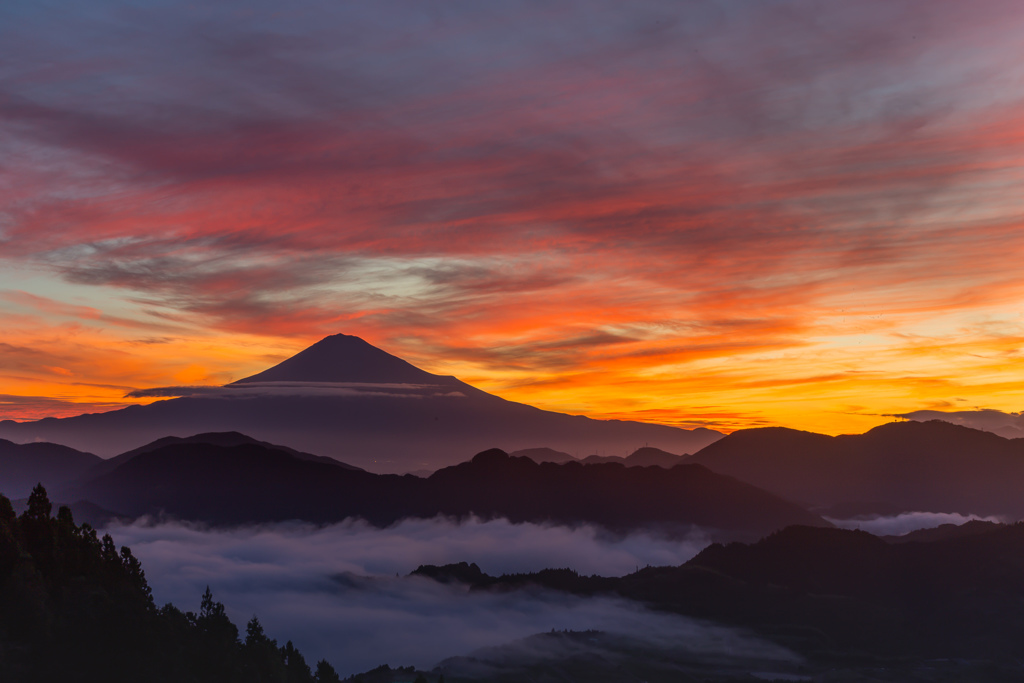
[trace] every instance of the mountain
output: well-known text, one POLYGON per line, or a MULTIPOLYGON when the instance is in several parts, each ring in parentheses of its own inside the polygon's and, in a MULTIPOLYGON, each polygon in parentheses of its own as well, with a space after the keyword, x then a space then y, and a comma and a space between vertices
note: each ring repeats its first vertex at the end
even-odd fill
POLYGON ((492 396, 453 377, 430 374, 355 337, 341 334, 330 336, 273 368, 222 387, 193 389, 190 395, 104 413, 20 423, 0 421, 0 437, 20 442, 44 440, 94 452, 107 457, 167 435, 183 436, 207 432, 242 432, 260 441, 283 444, 298 450, 328 456, 375 472, 396 472, 444 467, 496 444, 510 450, 529 448, 541 443, 562 452, 631 451, 642 443, 677 452, 693 452, 722 437, 718 432, 702 428, 687 430, 655 424, 612 420, 605 421, 547 411, 492 396))
POLYGON ((212 444, 226 447, 249 444, 281 450, 300 460, 317 462, 344 469, 359 471, 363 470, 327 457, 314 455, 256 440, 236 432, 200 434, 188 437, 165 437, 105 460, 97 456, 52 443, 16 444, 0 439, 0 492, 14 500, 25 499, 37 483, 42 483, 48 490, 61 493, 58 503, 69 503, 76 517, 96 526, 95 521, 112 518, 113 513, 102 509, 92 509, 74 493, 81 484, 113 471, 138 455, 171 445, 212 444))
POLYGON ((254 444, 268 448, 281 450, 299 459, 323 463, 352 470, 363 471, 362 469, 328 457, 309 454, 286 447, 257 440, 237 432, 213 432, 184 437, 178 437, 170 436, 161 438, 142 446, 125 452, 119 455, 104 461, 87 474, 94 476, 111 471, 138 455, 171 445, 182 444, 209 444, 228 447, 249 444, 254 444))
POLYGON ((538 463, 549 462, 560 464, 576 461, 578 459, 567 453, 544 447, 517 450, 508 454, 513 457, 526 457, 538 463))
POLYGON ((656 466, 668 469, 684 462, 688 456, 679 456, 657 448, 646 446, 638 449, 626 457, 592 455, 588 456, 581 461, 585 464, 612 463, 619 463, 629 467, 637 467, 656 466))
POLYGON ((0 438, 0 492, 11 499, 26 498, 37 483, 43 482, 50 486, 62 486, 78 478, 103 461, 98 456, 53 443, 35 443, 17 444, 0 438))
POLYGON ((1006 524, 980 520, 971 520, 959 525, 949 523, 931 528, 920 529, 898 536, 880 536, 884 541, 891 543, 907 543, 940 541, 990 533, 1001 529, 1007 526, 1006 524))
POLYGON ((424 371, 397 357, 378 349, 356 336, 337 334, 328 337, 275 366, 257 374, 234 382, 231 386, 241 386, 265 383, 335 383, 443 386, 461 389, 471 388, 453 377, 436 375, 424 371))
POLYGON ((84 500, 129 516, 162 515, 220 525, 268 522, 296 519, 323 524, 354 517, 385 526, 407 517, 506 518, 513 522, 590 523, 621 532, 641 527, 687 532, 696 524, 721 538, 754 538, 789 524, 828 525, 824 520, 776 496, 697 465, 682 465, 667 471, 660 468, 628 468, 614 464, 596 465, 537 463, 525 457, 512 457, 497 449, 481 452, 470 461, 439 470, 426 479, 411 476, 381 475, 300 458, 284 450, 255 443, 228 445, 176 442, 142 452, 108 472, 54 494, 55 500, 84 500))
POLYGON ((1024 480, 1024 440, 1009 440, 997 435, 941 421, 888 423, 859 435, 830 436, 781 428, 740 430, 708 446, 686 460, 748 482, 826 514, 842 515, 918 511, 1007 516, 1024 519, 1024 498, 1021 494, 1021 484, 1024 480))

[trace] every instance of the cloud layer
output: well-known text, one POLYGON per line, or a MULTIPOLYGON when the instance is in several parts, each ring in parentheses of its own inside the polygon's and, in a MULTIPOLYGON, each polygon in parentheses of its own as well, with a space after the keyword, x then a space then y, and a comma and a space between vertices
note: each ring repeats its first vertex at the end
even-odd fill
MULTIPOLYGON (((562 3, 555 8, 526 2, 329 4, 285 9, 264 1, 202 7, 173 3, 58 2, 6 4, 0 11, 0 322, 13 351, 0 361, 0 393, 100 404, 155 387, 223 383, 258 371, 332 332, 355 333, 435 372, 452 374, 513 399, 571 412, 724 428, 780 423, 835 432, 879 423, 879 414, 967 402, 1011 411, 1019 397, 1021 255, 1022 70, 1017 43, 1024 21, 1015 3, 996 1, 968 9, 956 2, 721 2, 562 3)), ((1 417, 39 417, 45 404, 9 404, 1 417)))
POLYGON ((776 647, 730 630, 646 611, 633 604, 605 598, 587 600, 532 591, 495 594, 469 593, 463 588, 405 576, 420 564, 472 561, 489 573, 533 571, 548 567, 571 567, 585 574, 621 575, 646 565, 680 564, 696 554, 706 542, 698 536, 679 542, 641 534, 619 538, 605 536, 591 527, 569 528, 473 521, 459 526, 440 520, 417 520, 379 531, 356 522, 317 528, 293 523, 236 530, 209 530, 177 524, 136 524, 108 529, 119 545, 128 545, 142 561, 156 600, 194 610, 207 584, 241 627, 256 613, 272 638, 293 640, 309 659, 326 658, 344 673, 360 672, 384 663, 430 667, 447 657, 554 629, 599 629, 651 640, 673 636, 691 644, 696 658, 741 652, 790 662, 792 656, 776 647))
POLYGON ((978 520, 1000 523, 1007 521, 998 517, 971 515, 966 515, 958 513, 916 512, 905 512, 897 515, 864 517, 846 519, 826 518, 830 522, 841 528, 862 530, 877 535, 903 535, 917 530, 934 528, 944 524, 961 525, 969 521, 978 520))

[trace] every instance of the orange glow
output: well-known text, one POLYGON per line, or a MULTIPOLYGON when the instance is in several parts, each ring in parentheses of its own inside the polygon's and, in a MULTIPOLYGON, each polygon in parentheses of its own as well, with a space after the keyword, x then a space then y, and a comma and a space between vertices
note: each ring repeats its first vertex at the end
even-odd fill
POLYGON ((182 44, 154 34, 151 45, 26 37, 0 102, 0 257, 0 419, 36 419, 152 401, 125 397, 133 389, 221 384, 261 371, 331 333, 352 333, 431 372, 453 375, 509 399, 569 413, 721 429, 779 424, 829 433, 858 432, 903 413, 923 409, 1023 408, 1024 122, 1019 40, 1024 17, 1011 3, 963 11, 951 2, 917 7, 913 42, 888 3, 837 3, 821 10, 822 33, 810 32, 783 3, 755 3, 718 16, 696 2, 648 22, 607 9, 569 22, 524 8, 514 16, 480 15, 443 27, 427 21, 398 41, 381 39, 379 25, 346 5, 343 22, 291 15, 287 40, 273 40, 283 17, 203 18, 228 41, 268 35, 260 68, 229 50, 203 51, 172 77, 182 44), (278 54, 294 35, 311 36, 302 49, 278 54), (531 49, 507 49, 511 25, 531 49), (330 27, 345 24, 360 41, 339 40, 330 27), (344 78, 324 65, 350 64, 344 78))

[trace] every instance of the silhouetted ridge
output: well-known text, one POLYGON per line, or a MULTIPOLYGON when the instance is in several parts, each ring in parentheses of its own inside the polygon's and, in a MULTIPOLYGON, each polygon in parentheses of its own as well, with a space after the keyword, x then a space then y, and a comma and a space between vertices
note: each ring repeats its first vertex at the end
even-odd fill
POLYGON ((306 453, 284 446, 258 440, 236 431, 226 432, 208 432, 186 437, 167 436, 154 441, 138 448, 128 451, 106 461, 106 467, 99 471, 110 471, 115 467, 141 454, 159 449, 169 445, 182 444, 206 444, 227 447, 252 444, 286 452, 301 460, 314 461, 360 471, 364 470, 332 458, 306 453))
POLYGON ((891 514, 916 511, 1024 517, 1024 502, 1019 483, 1024 480, 1024 440, 1008 440, 995 434, 941 421, 888 423, 859 435, 830 436, 781 428, 767 428, 737 431, 701 450, 686 462, 701 463, 717 472, 733 476, 834 517, 849 514, 891 514))
POLYGON ((265 382, 303 382, 406 384, 449 385, 463 384, 453 377, 436 375, 426 372, 401 359, 373 346, 359 337, 342 334, 327 337, 292 357, 269 369, 252 376, 236 381, 234 385, 265 382))
POLYGON ((297 520, 323 524, 358 517, 377 525, 388 525, 405 518, 431 518, 439 515, 460 519, 475 516, 485 519, 504 518, 514 523, 589 523, 619 531, 653 526, 669 532, 689 532, 695 524, 719 538, 753 538, 790 524, 828 524, 824 520, 789 502, 747 484, 714 473, 700 465, 681 465, 669 470, 618 465, 538 464, 526 457, 511 457, 500 449, 485 450, 466 463, 439 470, 426 479, 410 476, 380 475, 302 459, 285 450, 252 442, 231 446, 177 441, 139 454, 114 469, 60 494, 67 500, 84 499, 124 515, 163 515, 221 525, 297 520))
POLYGON ((654 447, 645 446, 638 449, 624 459, 627 466, 657 466, 667 468, 673 467, 684 462, 684 456, 680 456, 654 447))
POLYGON ((500 449, 494 448, 479 453, 470 460, 472 464, 479 467, 495 467, 503 465, 509 461, 511 457, 504 451, 500 449))
POLYGON ((0 438, 0 491, 14 499, 27 497, 36 484, 42 482, 51 487, 63 486, 88 472, 102 461, 98 456, 73 449, 59 444, 42 442, 18 444, 0 438))
POLYGON ((518 450, 509 454, 513 457, 527 457, 538 463, 545 462, 563 463, 577 461, 577 458, 567 453, 546 447, 538 447, 518 450))

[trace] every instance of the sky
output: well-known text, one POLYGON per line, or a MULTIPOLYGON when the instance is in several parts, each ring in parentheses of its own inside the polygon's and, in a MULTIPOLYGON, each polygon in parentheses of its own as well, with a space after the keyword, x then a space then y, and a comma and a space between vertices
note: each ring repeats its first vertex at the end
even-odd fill
POLYGON ((1024 11, 1018 2, 901 1, 429 2, 89 2, 8 0, 0 5, 0 418, 23 420, 98 411, 150 400, 125 398, 133 390, 174 385, 217 385, 252 375, 335 332, 354 334, 433 373, 450 374, 502 397, 564 412, 720 429, 781 425, 829 433, 859 432, 912 411, 1021 411, 1024 276, 1024 11))

